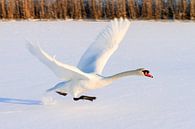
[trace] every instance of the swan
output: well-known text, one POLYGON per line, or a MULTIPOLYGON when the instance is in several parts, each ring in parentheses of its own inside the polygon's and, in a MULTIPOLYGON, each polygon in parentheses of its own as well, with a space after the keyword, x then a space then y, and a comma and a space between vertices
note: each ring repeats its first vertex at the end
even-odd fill
POLYGON ((82 56, 79 62, 77 67, 62 63, 60 61, 56 60, 55 56, 51 56, 48 54, 38 45, 33 44, 29 42, 26 45, 31 54, 38 58, 38 59, 52 70, 56 76, 60 78, 62 81, 58 83, 53 87, 47 90, 47 92, 54 91, 59 94, 65 96, 68 94, 72 95, 74 101, 83 100, 87 100, 92 101, 96 99, 96 97, 82 95, 89 90, 93 90, 95 89, 104 87, 110 84, 114 81, 123 77, 130 76, 143 76, 153 78, 149 71, 143 68, 136 69, 123 72, 110 76, 106 77, 102 76, 102 72, 106 63, 112 54, 116 51, 125 35, 131 23, 126 19, 115 19, 110 22, 97 37, 95 40, 87 50, 82 56))

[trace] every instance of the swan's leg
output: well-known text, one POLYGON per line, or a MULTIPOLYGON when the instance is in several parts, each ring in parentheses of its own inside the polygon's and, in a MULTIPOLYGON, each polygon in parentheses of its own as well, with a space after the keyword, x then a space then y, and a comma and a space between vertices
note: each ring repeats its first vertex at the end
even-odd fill
POLYGON ((73 100, 77 101, 81 99, 86 100, 92 101, 96 99, 96 97, 86 96, 81 96, 78 98, 73 98, 73 100))
POLYGON ((67 94, 68 93, 64 93, 62 92, 57 91, 55 92, 61 95, 66 96, 67 94))

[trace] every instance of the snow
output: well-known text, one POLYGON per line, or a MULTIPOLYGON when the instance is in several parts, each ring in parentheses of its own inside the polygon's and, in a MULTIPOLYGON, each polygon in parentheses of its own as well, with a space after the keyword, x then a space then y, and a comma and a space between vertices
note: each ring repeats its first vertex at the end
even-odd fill
POLYGON ((192 22, 165 22, 143 21, 133 21, 127 34, 118 50, 111 58, 107 64, 103 73, 104 77, 122 71, 144 67, 150 70, 154 77, 153 79, 140 77, 127 77, 115 82, 107 87, 93 91, 88 92, 88 95, 96 96, 98 98, 94 102, 82 101, 76 102, 69 96, 66 97, 58 95, 54 92, 50 93, 46 93, 46 89, 50 88, 60 81, 49 69, 28 52, 25 46, 26 40, 33 42, 38 42, 44 50, 52 55, 56 55, 56 58, 62 62, 76 66, 81 56, 98 34, 107 24, 107 22, 66 21, 15 21, 11 22, 0 22, 0 60, 1 58, 0 68, 0 129, 60 129, 64 128, 69 129, 107 129, 105 128, 119 129, 191 129, 195 128, 195 100, 194 74, 195 58, 195 24, 192 22))

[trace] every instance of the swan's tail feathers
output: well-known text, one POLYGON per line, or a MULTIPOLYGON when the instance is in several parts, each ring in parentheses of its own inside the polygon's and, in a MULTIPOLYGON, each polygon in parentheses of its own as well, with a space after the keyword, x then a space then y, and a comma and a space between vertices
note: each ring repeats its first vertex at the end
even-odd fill
POLYGON ((64 87, 67 82, 68 81, 65 81, 58 83, 53 87, 49 89, 47 89, 47 92, 49 92, 53 91, 57 89, 59 89, 63 87, 64 87))

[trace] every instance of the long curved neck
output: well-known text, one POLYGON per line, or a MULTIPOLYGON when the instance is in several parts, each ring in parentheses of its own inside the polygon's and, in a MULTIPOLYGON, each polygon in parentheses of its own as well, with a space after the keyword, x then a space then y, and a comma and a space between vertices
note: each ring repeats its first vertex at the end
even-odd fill
POLYGON ((132 70, 130 71, 122 72, 114 75, 112 76, 105 77, 105 80, 110 81, 118 80, 119 79, 123 77, 129 76, 133 76, 140 75, 139 71, 137 70, 132 70))

